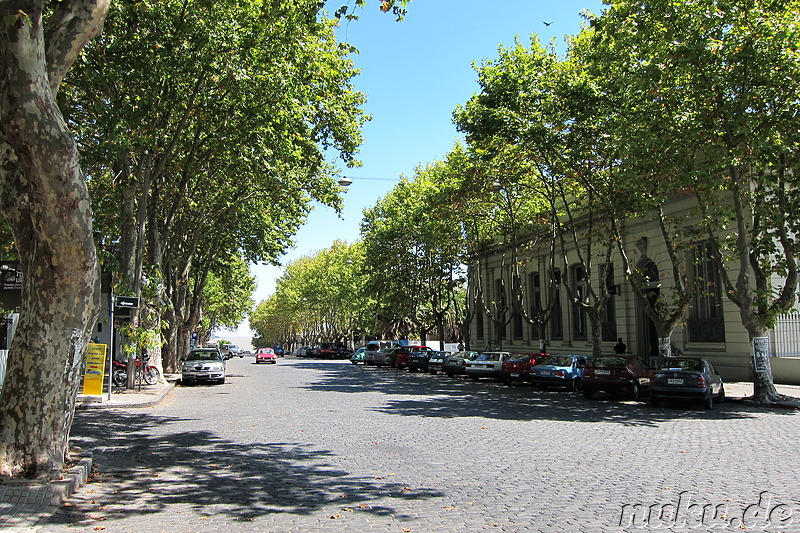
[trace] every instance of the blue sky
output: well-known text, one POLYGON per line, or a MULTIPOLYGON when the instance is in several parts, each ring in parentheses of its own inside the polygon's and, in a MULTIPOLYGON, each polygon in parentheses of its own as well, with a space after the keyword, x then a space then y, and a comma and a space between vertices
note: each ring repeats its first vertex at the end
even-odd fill
MULTIPOLYGON (((512 46, 516 35, 527 45, 531 34, 536 33, 543 43, 555 39, 560 51, 565 51, 564 36, 577 34, 583 21, 580 13, 585 9, 599 14, 602 7, 600 0, 497 0, 493 3, 482 0, 412 0, 406 18, 398 24, 391 15, 379 13, 377 0, 368 0, 368 6, 359 13, 360 20, 343 24, 338 32, 339 38, 355 46, 361 53, 352 57, 361 74, 354 81, 356 88, 367 94, 366 112, 374 117, 363 129, 365 141, 359 154, 363 167, 341 170, 354 181, 344 196, 344 208, 341 216, 322 206, 316 208, 295 238, 296 247, 280 260, 284 263, 330 246, 336 238, 352 243, 358 239, 362 212, 390 190, 401 175, 412 176, 416 167, 443 158, 460 136, 452 123, 452 112, 457 105, 465 103, 479 89, 473 63, 496 58, 499 45, 512 46)), ((250 268, 259 283, 254 299, 259 303, 274 292, 276 278, 281 275, 282 267, 255 265, 250 268)), ((249 333, 246 321, 237 333, 249 333)), ((329 7, 343 3, 329 0, 329 7)))

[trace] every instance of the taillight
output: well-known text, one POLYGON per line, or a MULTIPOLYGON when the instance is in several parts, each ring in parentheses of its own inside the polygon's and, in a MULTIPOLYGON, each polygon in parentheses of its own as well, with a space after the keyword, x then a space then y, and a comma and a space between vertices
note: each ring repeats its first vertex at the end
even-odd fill
POLYGON ((593 372, 593 370, 589 368, 585 368, 584 371, 584 377, 592 376, 593 372))
POLYGON ((707 384, 707 380, 701 375, 697 377, 697 381, 696 386, 698 388, 706 388, 707 384))
POLYGON ((564 377, 565 373, 566 372, 562 371, 558 370, 560 371, 556 371, 555 375, 558 377, 564 377))

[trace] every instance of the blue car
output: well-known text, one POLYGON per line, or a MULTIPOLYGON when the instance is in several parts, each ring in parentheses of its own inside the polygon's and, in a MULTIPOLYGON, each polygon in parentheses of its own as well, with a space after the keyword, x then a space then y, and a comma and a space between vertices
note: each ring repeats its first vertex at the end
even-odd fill
POLYGON ((550 386, 565 387, 573 391, 580 390, 584 369, 588 365, 589 357, 581 355, 552 355, 541 364, 531 368, 528 374, 528 379, 543 390, 550 386))

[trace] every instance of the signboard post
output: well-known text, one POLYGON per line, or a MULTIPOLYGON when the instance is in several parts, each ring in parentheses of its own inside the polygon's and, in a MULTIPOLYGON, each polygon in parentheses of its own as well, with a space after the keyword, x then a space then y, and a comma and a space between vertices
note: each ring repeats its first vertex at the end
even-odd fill
POLYGON ((753 340, 753 346, 754 368, 757 373, 766 373, 769 369, 769 337, 755 337, 753 340))
POLYGON ((103 385, 107 346, 106 344, 89 343, 86 355, 86 361, 84 377, 83 395, 102 396, 103 385))

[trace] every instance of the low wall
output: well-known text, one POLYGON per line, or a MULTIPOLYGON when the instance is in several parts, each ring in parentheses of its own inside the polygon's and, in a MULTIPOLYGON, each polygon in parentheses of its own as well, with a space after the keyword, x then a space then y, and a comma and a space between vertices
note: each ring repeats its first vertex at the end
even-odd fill
POLYGON ((773 373, 774 382, 778 384, 800 385, 800 358, 790 357, 772 357, 770 361, 773 373))

